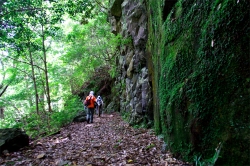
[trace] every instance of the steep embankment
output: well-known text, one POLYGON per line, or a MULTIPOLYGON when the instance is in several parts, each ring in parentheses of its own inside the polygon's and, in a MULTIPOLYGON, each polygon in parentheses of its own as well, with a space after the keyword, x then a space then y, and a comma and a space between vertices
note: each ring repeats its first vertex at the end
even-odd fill
POLYGON ((94 117, 94 123, 90 124, 85 123, 74 123, 64 128, 62 128, 60 134, 55 135, 36 140, 30 143, 30 146, 18 152, 7 154, 0 159, 0 165, 51 165, 49 166, 76 165, 82 166, 86 165, 91 166, 120 165, 124 166, 128 164, 131 166, 134 165, 163 165, 167 164, 172 165, 184 165, 184 163, 173 158, 169 152, 163 150, 163 142, 155 136, 152 130, 140 129, 135 129, 128 125, 128 123, 124 122, 118 114, 115 113, 110 115, 105 114, 100 118, 94 117))

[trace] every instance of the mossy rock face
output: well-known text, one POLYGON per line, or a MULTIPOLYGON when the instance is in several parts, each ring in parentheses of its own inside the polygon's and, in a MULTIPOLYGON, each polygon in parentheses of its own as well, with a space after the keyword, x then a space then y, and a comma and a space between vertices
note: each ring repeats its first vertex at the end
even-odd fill
POLYGON ((159 113, 156 109, 154 114, 159 114, 160 118, 160 124, 156 130, 160 130, 165 135, 165 139, 171 150, 178 156, 191 161, 195 155, 202 155, 203 159, 207 159, 212 158, 219 143, 223 145, 220 153, 220 157, 215 164, 232 165, 249 165, 250 143, 250 117, 249 113, 250 107, 250 59, 249 55, 250 51, 250 23, 249 14, 250 2, 246 1, 218 0, 214 2, 204 1, 178 1, 166 18, 159 8, 164 8, 164 4, 152 0, 148 0, 149 18, 149 38, 147 47, 152 56, 153 62, 155 67, 153 84, 157 87, 156 94, 159 94, 159 113))

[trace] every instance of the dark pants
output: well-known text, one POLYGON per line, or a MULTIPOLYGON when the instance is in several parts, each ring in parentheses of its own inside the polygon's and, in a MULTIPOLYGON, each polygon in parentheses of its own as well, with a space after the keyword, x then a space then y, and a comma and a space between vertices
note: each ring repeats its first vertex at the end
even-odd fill
POLYGON ((90 123, 88 122, 93 123, 94 109, 95 108, 87 108, 87 122, 90 123))
POLYGON ((102 105, 98 105, 97 108, 99 118, 102 113, 102 105))

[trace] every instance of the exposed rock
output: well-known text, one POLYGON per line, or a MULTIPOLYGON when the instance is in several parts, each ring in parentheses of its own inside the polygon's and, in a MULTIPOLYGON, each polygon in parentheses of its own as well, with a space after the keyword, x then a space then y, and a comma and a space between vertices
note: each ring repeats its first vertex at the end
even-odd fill
POLYGON ((130 62, 127 72, 127 75, 130 79, 132 77, 133 65, 133 58, 130 62))
POLYGON ((18 128, 9 128, 5 129, 0 129, 0 152, 1 154, 4 150, 8 150, 10 152, 17 151, 21 148, 29 145, 29 138, 27 134, 25 132, 18 128))
POLYGON ((109 17, 109 22, 111 23, 112 29, 112 33, 117 34, 118 31, 119 33, 121 26, 120 21, 119 21, 121 17, 122 13, 121 9, 121 5, 123 1, 124 0, 114 0, 113 3, 111 1, 112 6, 110 10, 110 12, 112 16, 109 17))
POLYGON ((84 111, 79 111, 78 115, 73 119, 73 122, 85 122, 86 120, 86 112, 84 111))
POLYGON ((114 108, 116 107, 114 102, 110 102, 112 103, 109 103, 106 109, 106 112, 110 113, 115 112, 115 109, 114 108))
MULTIPOLYGON (((151 86, 149 82, 149 76, 147 66, 147 60, 145 51, 146 47, 147 37, 147 17, 146 12, 145 1, 137 0, 132 1, 130 0, 126 0, 122 1, 116 0, 111 8, 111 17, 115 17, 116 19, 119 14, 119 21, 117 18, 115 23, 121 25, 121 29, 114 34, 119 33, 123 35, 124 38, 131 38, 132 42, 120 48, 119 59, 119 67, 121 76, 117 78, 117 84, 123 85, 125 81, 125 86, 121 86, 119 94, 123 94, 119 96, 120 100, 120 110, 123 111, 129 112, 130 116, 130 123, 134 123, 142 121, 143 117, 153 110, 149 108, 151 108, 152 103, 151 86), (118 7, 117 4, 122 5, 118 7), (113 10, 116 8, 116 11, 113 10)), ((117 30, 119 28, 113 28, 117 30)))

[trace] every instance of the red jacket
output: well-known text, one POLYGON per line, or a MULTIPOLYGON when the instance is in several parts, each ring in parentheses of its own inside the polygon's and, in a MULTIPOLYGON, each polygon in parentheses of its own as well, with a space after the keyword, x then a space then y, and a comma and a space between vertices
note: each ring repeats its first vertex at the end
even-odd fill
POLYGON ((90 108, 94 108, 95 107, 94 102, 95 104, 96 100, 95 96, 91 96, 87 96, 85 100, 87 100, 91 97, 90 103, 91 104, 86 107, 90 108))

